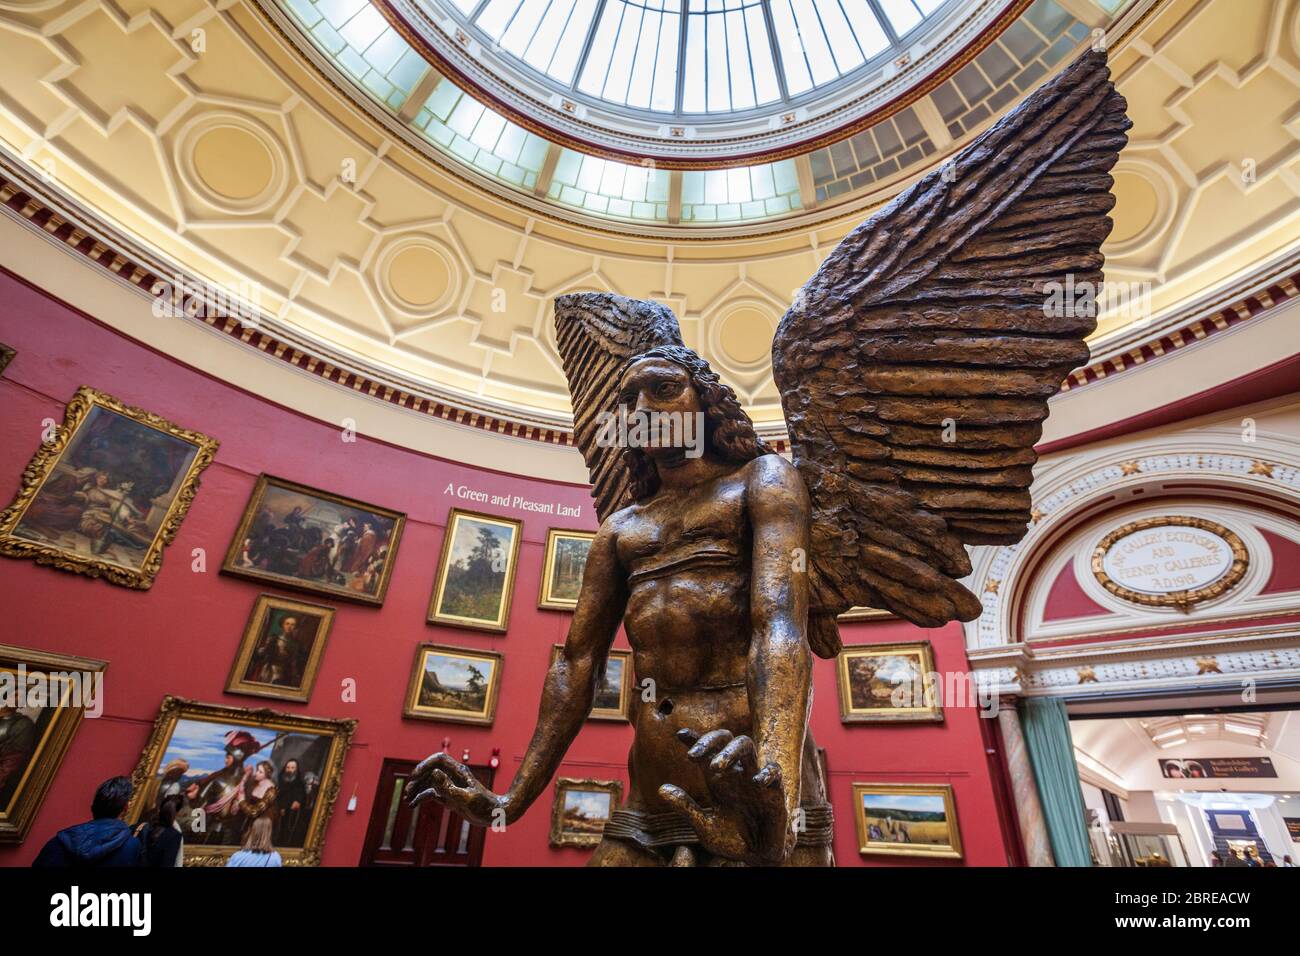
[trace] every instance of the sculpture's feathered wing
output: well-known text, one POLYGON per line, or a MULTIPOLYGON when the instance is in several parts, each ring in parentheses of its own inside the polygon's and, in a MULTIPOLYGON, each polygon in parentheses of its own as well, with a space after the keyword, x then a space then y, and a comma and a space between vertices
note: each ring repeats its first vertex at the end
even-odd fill
POLYGON ((982 602, 956 581, 972 571, 965 543, 1013 543, 1023 537, 1030 515, 1031 468, 1049 397, 1058 391, 1066 375, 1090 357, 1084 338, 1096 327, 1093 314, 1047 314, 1048 283, 1101 283, 1103 259, 1099 248, 1111 230, 1111 168, 1126 140, 1125 102, 1111 84, 1103 53, 1086 54, 941 169, 927 176, 848 236, 825 262, 780 323, 773 349, 774 374, 783 399, 796 464, 808 487, 813 506, 811 645, 825 657, 840 650, 833 616, 853 606, 884 607, 924 627, 978 617, 982 602))
POLYGON ((683 345, 677 319, 670 309, 650 301, 637 300, 607 293, 575 293, 558 296, 555 301, 557 343, 569 385, 574 414, 574 438, 586 461, 593 487, 592 492, 600 521, 631 502, 628 472, 621 459, 622 448, 599 445, 597 439, 601 424, 601 413, 616 411, 619 370, 627 359, 661 345, 683 345))

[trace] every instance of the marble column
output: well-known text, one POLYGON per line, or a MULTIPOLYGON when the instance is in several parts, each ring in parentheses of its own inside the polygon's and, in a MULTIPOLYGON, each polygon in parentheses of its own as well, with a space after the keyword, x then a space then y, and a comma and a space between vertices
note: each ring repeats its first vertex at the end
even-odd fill
POLYGON ((1014 698, 1002 697, 999 702, 998 718, 1020 831, 1028 865, 1034 867, 1049 867, 1055 864, 1035 779, 1014 698))

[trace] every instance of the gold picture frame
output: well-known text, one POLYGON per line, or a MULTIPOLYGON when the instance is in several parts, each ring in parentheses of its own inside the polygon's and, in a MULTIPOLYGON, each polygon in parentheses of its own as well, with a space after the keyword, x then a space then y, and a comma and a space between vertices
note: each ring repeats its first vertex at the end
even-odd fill
POLYGON ((861 621, 874 620, 896 619, 896 615, 887 610, 869 607, 855 606, 836 617, 839 622, 848 623, 861 621))
POLYGON ((929 675, 936 675, 932 644, 925 640, 884 644, 846 645, 837 657, 836 670, 842 723, 913 722, 942 722, 944 718, 940 688, 935 688, 929 675), (905 683, 907 704, 897 705, 893 701, 897 689, 905 683), (888 659, 894 659, 892 667, 888 659))
POLYGON ((583 571, 591 543, 595 538, 596 532, 556 528, 549 528, 547 534, 542 571, 540 578, 538 608, 571 611, 576 609, 583 571), (560 554, 561 546, 567 542, 585 542, 580 566, 574 567, 575 561, 572 554, 560 554))
MULTIPOLYGON (((25 470, 19 490, 12 503, 0 514, 0 555, 33 559, 37 563, 140 590, 150 589, 161 567, 164 550, 174 539, 199 487, 199 474, 211 464, 220 442, 87 386, 80 387, 66 406, 62 423, 33 456, 25 470), (135 472, 112 474, 112 467, 102 464, 102 448, 94 465, 76 465, 84 434, 108 435, 121 420, 143 429, 138 435, 166 445, 159 435, 193 448, 183 466, 176 469, 165 492, 155 496, 147 512, 132 497, 139 477, 135 472), (139 552, 139 559, 130 561, 121 558, 122 552, 139 552)), ((120 430, 113 439, 123 440, 120 430)))
POLYGON ((227 693, 294 701, 304 703, 308 702, 314 687, 335 614, 335 608, 293 600, 276 595, 263 593, 256 598, 225 687, 227 693), (270 663, 258 662, 257 673, 249 675, 261 645, 271 637, 271 628, 279 626, 282 630, 289 616, 295 618, 296 630, 301 630, 303 618, 315 620, 310 639, 311 643, 301 664, 301 678, 295 683, 277 683, 270 663), (264 676, 269 679, 257 680, 264 676))
POLYGON ((523 528, 523 521, 452 507, 449 513, 427 618, 430 623, 502 633, 507 631, 523 528), (479 534, 479 544, 470 544, 468 534, 479 534), (502 531, 508 531, 508 542, 502 543, 502 531), (484 533, 494 540, 488 549, 484 533), (504 558, 504 569, 495 566, 504 558), (493 557, 489 558, 482 551, 490 551, 493 557), (475 613, 481 607, 484 613, 475 613))
POLYGON ((109 664, 104 661, 0 643, 0 673, 7 674, 6 681, 18 693, 20 673, 24 678, 20 697, 0 702, 19 704, 0 718, 3 722, 16 722, 3 733, 12 748, 14 740, 27 739, 32 746, 21 765, 11 768, 0 781, 0 844, 23 843, 80 725, 92 696, 102 692, 103 674, 109 664), (48 702, 53 683, 48 678, 52 675, 68 675, 59 679, 59 703, 52 707, 48 702), (30 692, 37 689, 29 683, 35 675, 45 675, 45 698, 30 692))
POLYGON ((623 784, 617 780, 602 780, 590 778, 571 778, 561 777, 556 780, 549 841, 552 847, 593 847, 599 844, 603 836, 604 826, 612 812, 620 807, 622 802, 623 784), (570 794, 591 796, 608 795, 605 815, 597 829, 591 822, 579 800, 570 798, 570 794))
POLYGON ((1245 544, 1237 534, 1222 524, 1199 517, 1171 515, 1167 516, 1154 516, 1128 522, 1106 534, 1093 550, 1090 566, 1095 578, 1108 592, 1127 602, 1150 607, 1172 607, 1185 610, 1226 593, 1240 582, 1249 568, 1250 556, 1245 544), (1106 555, 1115 543, 1137 532, 1152 528, 1168 526, 1193 528, 1207 531, 1225 541, 1231 550, 1233 560, 1227 571, 1218 579, 1202 587, 1159 594, 1139 592, 1124 586, 1110 577, 1104 566, 1106 555))
POLYGON ((952 785, 855 782, 852 787, 859 853, 939 859, 962 859, 963 851, 952 785), (930 817, 939 814, 943 825, 941 839, 932 839, 940 832, 931 825, 937 821, 929 819, 916 820, 910 818, 921 814, 930 817), (868 798, 881 797, 873 809, 886 811, 873 816, 868 814, 868 798))
MULTIPOLYGON (((207 732, 206 725, 214 725, 205 746, 214 753, 220 750, 225 731, 232 728, 261 736, 254 738, 262 749, 242 758, 241 762, 267 760, 266 747, 272 748, 268 758, 275 758, 274 745, 290 737, 315 737, 328 743, 316 751, 325 751, 319 760, 318 770, 304 767, 306 761, 294 755, 286 758, 299 763, 299 770, 318 775, 319 787, 311 799, 302 847, 275 844, 285 866, 320 866, 325 832, 340 791, 343 765, 357 725, 356 719, 318 718, 263 709, 253 709, 206 703, 165 695, 148 740, 132 775, 133 793, 124 818, 134 826, 158 803, 162 778, 160 771, 178 727, 185 723, 185 730, 207 732)), ((203 842, 223 835, 223 820, 215 814, 208 814, 201 837, 182 824, 185 835, 184 858, 185 866, 223 866, 239 847, 236 842, 203 842)), ((197 779, 211 787, 210 777, 222 771, 201 767, 197 779)), ((184 751, 194 759, 194 745, 189 742, 184 751)), ((186 786, 190 779, 182 775, 177 786, 186 786)), ((177 764, 174 757, 166 766, 177 764)))
POLYGON ((0 374, 3 374, 4 371, 16 355, 16 350, 1 343, 0 344, 0 374))
POLYGON ((270 475, 260 474, 223 560, 222 573, 335 599, 377 606, 384 604, 406 519, 405 513, 270 475), (306 515, 296 501, 315 501, 311 510, 328 508, 330 513, 317 519, 315 527, 303 528, 304 546, 270 544, 278 532, 289 532, 305 524, 306 515), (283 560, 289 565, 311 561, 321 569, 317 575, 269 570, 269 562, 283 560), (265 510, 269 523, 277 520, 267 506, 291 509, 279 519, 281 527, 254 528, 254 523, 265 510), (346 523, 353 527, 350 544, 339 546, 333 527, 346 523), (254 556, 251 550, 263 541, 267 542, 264 555, 254 556), (377 568, 365 566, 377 559, 381 561, 377 568), (341 551, 350 545, 354 551, 345 556, 341 551), (335 541, 335 551, 329 550, 328 542, 335 541))
POLYGON ((423 642, 417 648, 405 699, 404 716, 421 719, 491 726, 494 720, 500 688, 504 659, 500 652, 423 642), (470 675, 462 679, 456 673, 459 669, 470 675), (485 669, 489 670, 485 680, 481 671, 485 669), (463 680, 465 687, 455 686, 463 680))
MULTIPOLYGON (((605 681, 602 687, 598 688, 593 708, 588 719, 626 722, 630 721, 630 709, 634 677, 632 651, 620 649, 611 649, 607 658, 605 681), (602 706, 602 693, 608 693, 609 664, 618 661, 618 681, 617 704, 613 706, 602 706)), ((552 647, 550 662, 553 666, 563 649, 563 644, 557 644, 552 647)))

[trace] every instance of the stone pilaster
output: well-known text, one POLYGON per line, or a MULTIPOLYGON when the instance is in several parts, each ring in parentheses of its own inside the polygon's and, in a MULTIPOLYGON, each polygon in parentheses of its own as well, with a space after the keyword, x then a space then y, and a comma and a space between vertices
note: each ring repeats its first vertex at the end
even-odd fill
POLYGON ((1003 698, 999 702, 998 718, 1020 831, 1028 865, 1049 867, 1055 864, 1037 787, 1014 698, 1003 698))

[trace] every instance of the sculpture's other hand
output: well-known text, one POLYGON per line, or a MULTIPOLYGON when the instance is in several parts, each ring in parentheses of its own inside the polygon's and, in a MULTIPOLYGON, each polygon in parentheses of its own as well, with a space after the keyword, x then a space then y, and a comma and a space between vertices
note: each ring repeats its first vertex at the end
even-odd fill
POLYGON ((713 806, 702 807, 680 787, 667 783, 659 788, 659 796, 689 819, 705 850, 717 856, 752 864, 769 864, 783 862, 795 845, 785 801, 784 783, 780 767, 772 762, 759 769, 757 750, 750 736, 736 736, 724 729, 713 730, 701 736, 688 729, 678 730, 677 737, 688 748, 688 756, 701 766, 713 806))
POLYGON ((412 806, 417 806, 426 800, 432 799, 460 815, 473 824, 486 826, 501 822, 510 822, 501 816, 506 810, 506 797, 495 794, 484 786, 465 765, 445 752, 439 752, 420 762, 410 776, 403 792, 412 806))

